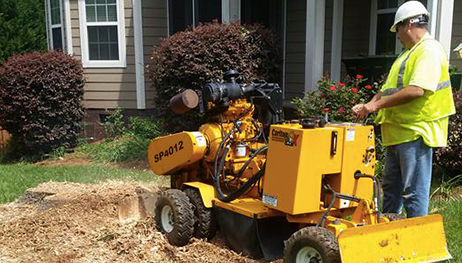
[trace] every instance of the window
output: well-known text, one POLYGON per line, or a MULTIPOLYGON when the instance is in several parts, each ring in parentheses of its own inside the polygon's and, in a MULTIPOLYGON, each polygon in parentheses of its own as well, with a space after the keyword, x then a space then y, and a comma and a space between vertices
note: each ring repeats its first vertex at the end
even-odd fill
MULTIPOLYGON (((410 0, 402 1, 404 0, 373 0, 372 4, 371 27, 370 52, 370 55, 382 55, 395 54, 400 52, 401 46, 399 42, 396 37, 395 33, 388 31, 394 22, 394 17, 399 5, 410 0)), ((426 7, 427 4, 427 0, 420 0, 426 7)))
POLYGON ((282 19, 284 6, 283 1, 277 0, 241 0, 241 22, 244 24, 261 24, 268 28, 274 29, 281 32, 282 23, 282 19))
POLYGON ((172 35, 179 31, 183 31, 190 26, 196 26, 200 23, 204 23, 211 22, 215 20, 222 22, 222 0, 168 0, 169 26, 169 34, 172 35))
POLYGON ((278 0, 241 0, 241 24, 260 24, 272 30, 277 33, 278 37, 281 42, 280 44, 282 49, 283 34, 284 28, 283 20, 284 12, 284 1, 278 0))
POLYGON ((374 0, 372 6, 372 12, 371 19, 375 21, 370 25, 376 25, 371 28, 374 32, 371 31, 371 36, 370 51, 371 55, 385 55, 394 54, 399 52, 399 42, 396 37, 395 33, 388 31, 394 21, 394 17, 398 7, 403 1, 395 0, 374 0))
POLYGON ((63 25, 61 11, 62 9, 60 0, 49 0, 45 3, 47 3, 47 12, 49 24, 48 25, 49 34, 50 48, 57 50, 63 50, 63 45, 64 41, 63 36, 63 25))
POLYGON ((81 40, 83 65, 86 67, 125 67, 125 36, 123 6, 123 0, 80 0, 79 3, 81 40))

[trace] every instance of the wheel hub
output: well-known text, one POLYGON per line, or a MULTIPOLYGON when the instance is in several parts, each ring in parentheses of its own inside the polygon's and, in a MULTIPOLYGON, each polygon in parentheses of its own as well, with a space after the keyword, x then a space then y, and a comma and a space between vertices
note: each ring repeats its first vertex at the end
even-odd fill
POLYGON ((173 230, 174 226, 173 212, 170 206, 167 205, 163 207, 161 213, 161 220, 162 228, 168 233, 169 233, 173 230))
POLYGON ((323 263, 322 257, 321 256, 319 252, 315 249, 311 247, 303 247, 297 254, 296 259, 296 263, 323 263))

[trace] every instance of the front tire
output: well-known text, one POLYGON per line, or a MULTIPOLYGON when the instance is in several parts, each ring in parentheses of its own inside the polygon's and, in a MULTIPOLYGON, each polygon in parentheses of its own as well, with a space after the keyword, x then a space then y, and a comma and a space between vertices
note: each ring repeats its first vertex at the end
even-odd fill
POLYGON ((171 244, 178 246, 183 246, 188 243, 193 234, 194 228, 194 218, 193 207, 185 193, 179 190, 174 189, 170 189, 161 193, 156 203, 155 216, 156 225, 160 232, 164 233, 171 244))
POLYGON ((331 232, 324 228, 318 227, 305 227, 294 233, 287 241, 284 251, 284 263, 341 263, 337 239, 331 232))

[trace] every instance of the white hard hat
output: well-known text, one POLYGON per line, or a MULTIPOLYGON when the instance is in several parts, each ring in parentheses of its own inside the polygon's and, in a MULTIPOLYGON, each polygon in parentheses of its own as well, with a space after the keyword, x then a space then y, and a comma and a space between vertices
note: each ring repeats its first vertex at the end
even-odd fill
POLYGON ((399 7, 395 15, 394 23, 390 29, 391 32, 396 32, 396 28, 397 24, 409 18, 411 18, 420 15, 424 15, 429 16, 430 14, 422 3, 418 1, 408 1, 399 7))

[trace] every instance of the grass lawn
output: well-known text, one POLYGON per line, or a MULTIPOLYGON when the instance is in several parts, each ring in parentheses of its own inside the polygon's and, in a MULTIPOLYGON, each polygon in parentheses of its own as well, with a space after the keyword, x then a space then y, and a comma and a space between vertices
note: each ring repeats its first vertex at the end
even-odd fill
POLYGON ((90 183, 95 183, 111 179, 129 179, 145 181, 154 180, 161 180, 151 172, 147 172, 129 169, 125 169, 109 167, 102 164, 81 165, 69 166, 46 166, 22 164, 15 164, 13 165, 0 165, 0 203, 7 203, 14 200, 24 193, 26 189, 37 186, 41 183, 50 181, 63 182, 90 183))
POLYGON ((453 257, 453 259, 446 262, 462 262, 462 201, 432 201, 430 205, 432 209, 438 209, 437 213, 443 214, 444 220, 445 232, 450 253, 453 257))

